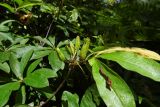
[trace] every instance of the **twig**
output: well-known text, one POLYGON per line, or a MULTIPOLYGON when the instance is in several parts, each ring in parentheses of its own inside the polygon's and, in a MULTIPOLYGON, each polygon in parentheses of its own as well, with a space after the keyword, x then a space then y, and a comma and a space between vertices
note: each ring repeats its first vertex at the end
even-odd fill
MULTIPOLYGON (((53 19, 49 26, 48 30, 45 36, 45 40, 47 38, 50 32, 52 25, 54 21, 54 19, 53 19)), ((42 46, 45 44, 43 41, 42 46)))
POLYGON ((73 68, 69 67, 69 70, 66 77, 61 83, 55 91, 54 91, 52 96, 43 103, 44 104, 39 105, 39 107, 42 107, 48 103, 56 94, 62 87, 66 81, 69 76, 71 71, 73 70, 71 69, 73 68))

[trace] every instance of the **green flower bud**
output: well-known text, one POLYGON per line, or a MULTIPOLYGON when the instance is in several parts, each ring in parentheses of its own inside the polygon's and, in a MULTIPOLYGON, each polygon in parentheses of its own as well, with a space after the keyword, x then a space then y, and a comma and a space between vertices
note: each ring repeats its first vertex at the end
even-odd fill
POLYGON ((64 55, 59 48, 56 48, 57 54, 58 52, 59 58, 63 61, 67 60, 66 59, 64 55))
POLYGON ((80 58, 84 60, 86 57, 89 47, 90 43, 90 39, 88 38, 86 38, 85 41, 85 43, 84 43, 80 52, 80 58))

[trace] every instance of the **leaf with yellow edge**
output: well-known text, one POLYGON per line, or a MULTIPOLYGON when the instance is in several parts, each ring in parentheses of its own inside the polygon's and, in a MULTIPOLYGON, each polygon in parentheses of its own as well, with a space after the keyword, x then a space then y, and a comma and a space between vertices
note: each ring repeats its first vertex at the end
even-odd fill
POLYGON ((110 53, 118 51, 132 52, 140 55, 146 58, 157 60, 159 60, 160 62, 160 55, 157 53, 146 49, 134 47, 130 48, 126 47, 114 47, 101 51, 97 52, 96 56, 100 55, 101 54, 110 53))

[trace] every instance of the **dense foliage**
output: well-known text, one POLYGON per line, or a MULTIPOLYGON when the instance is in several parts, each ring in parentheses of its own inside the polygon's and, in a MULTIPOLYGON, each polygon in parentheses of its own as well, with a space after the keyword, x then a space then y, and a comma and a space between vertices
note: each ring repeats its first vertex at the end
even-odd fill
POLYGON ((160 23, 159 18, 160 4, 160 0, 75 0, 1 0, 0 5, 0 106, 31 107, 36 106, 40 107, 44 106, 53 107, 51 106, 64 107, 132 107, 140 106, 155 107, 160 104, 159 98, 160 80, 160 54, 159 56, 160 49, 158 45, 160 38, 160 23))

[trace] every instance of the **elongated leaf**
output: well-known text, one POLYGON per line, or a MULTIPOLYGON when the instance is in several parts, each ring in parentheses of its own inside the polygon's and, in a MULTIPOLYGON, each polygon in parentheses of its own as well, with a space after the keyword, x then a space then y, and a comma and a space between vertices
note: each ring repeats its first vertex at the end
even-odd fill
POLYGON ((31 51, 26 52, 22 57, 20 64, 21 70, 21 74, 23 74, 25 68, 33 53, 33 50, 29 50, 31 51))
POLYGON ((10 54, 10 52, 0 52, 0 62, 3 62, 9 60, 10 54))
POLYGON ((20 64, 15 55, 16 54, 11 53, 10 57, 9 62, 11 69, 16 76, 17 78, 22 79, 21 69, 20 68, 20 64))
POLYGON ((32 71, 33 73, 33 71, 38 65, 41 61, 43 59, 38 59, 32 63, 29 67, 27 71, 27 75, 29 75, 32 71))
MULTIPOLYGON (((64 91, 62 96, 62 100, 63 100, 67 101, 68 105, 67 107, 79 107, 78 103, 79 99, 78 95, 77 94, 73 94, 69 92, 65 91, 64 91)), ((63 107, 65 107, 64 105, 63 107)))
POLYGON ((10 82, 12 83, 3 84, 5 85, 0 85, 0 107, 2 107, 8 102, 10 95, 13 90, 18 90, 20 86, 20 83, 18 82, 10 82))
MULTIPOLYGON (((55 36, 53 37, 49 36, 48 40, 49 40, 52 45, 53 48, 55 45, 55 36)), ((52 6, 53 6, 53 5, 52 4, 52 6)))
POLYGON ((100 57, 106 59, 110 60, 115 61, 118 63, 123 67, 128 70, 130 70, 138 73, 142 75, 150 78, 156 81, 160 81, 160 64, 155 61, 151 59, 145 58, 137 54, 129 52, 111 52, 113 53, 109 53, 100 55, 100 57))
POLYGON ((23 86, 25 85, 21 86, 20 90, 18 90, 18 92, 16 94, 16 102, 15 100, 16 104, 25 104, 26 99, 26 95, 25 86, 23 86))
MULTIPOLYGON (((0 101, 0 106, 2 107, 8 102, 11 92, 12 91, 7 90, 3 90, 3 94, 1 94, 0 101)), ((2 93, 1 90, 0 93, 2 93)))
POLYGON ((48 86, 49 86, 48 78, 56 77, 57 76, 56 72, 50 69, 46 68, 43 68, 39 69, 28 75, 27 76, 24 80, 25 84, 36 88, 42 88, 48 86))
POLYGON ((0 29, 1 27, 0 32, 5 32, 9 31, 9 27, 7 26, 1 25, 0 23, 0 29))
POLYGON ((51 50, 47 50, 41 51, 37 50, 39 51, 35 51, 31 59, 38 59, 46 56, 50 54, 51 52, 51 50))
POLYGON ((5 40, 10 40, 8 41, 13 42, 14 41, 13 38, 13 34, 9 32, 5 33, 7 32, 0 32, 0 37, 1 35, 0 41, 5 40))
POLYGON ((58 76, 57 75, 57 74, 54 70, 47 68, 43 68, 35 70, 33 73, 30 74, 33 75, 31 74, 37 75, 41 75, 41 74, 46 78, 50 78, 58 76))
POLYGON ((158 53, 148 50, 142 48, 138 48, 134 47, 132 48, 124 47, 126 48, 120 47, 112 47, 114 48, 110 48, 102 51, 97 52, 97 55, 108 53, 110 53, 118 51, 127 52, 131 52, 136 53, 144 57, 156 60, 160 60, 160 55, 158 53))
POLYGON ((103 100, 108 107, 135 107, 134 97, 133 96, 131 91, 125 82, 113 71, 103 64, 98 61, 97 59, 93 58, 89 60, 89 62, 92 67, 92 74, 95 81, 100 95, 103 100), (104 70, 101 72, 105 73, 102 75, 106 75, 112 82, 110 89, 105 86, 107 86, 106 82, 107 82, 106 78, 105 78, 100 74, 100 70, 104 70))
POLYGON ((42 3, 25 3, 25 4, 18 7, 17 10, 24 8, 32 7, 36 5, 42 5, 42 3))
POLYGON ((54 71, 57 71, 61 69, 64 69, 64 65, 65 66, 63 61, 60 60, 58 55, 56 51, 52 51, 48 57, 49 63, 54 71))
POLYGON ((82 98, 80 105, 80 107, 95 107, 99 106, 100 102, 99 98, 97 97, 100 97, 98 91, 99 90, 97 90, 95 85, 92 85, 92 86, 88 88, 82 98))
MULTIPOLYGON (((47 97, 47 98, 51 98, 53 95, 53 91, 51 87, 46 87, 44 88, 36 89, 37 91, 43 93, 41 94, 47 97)), ((50 100, 56 100, 55 96, 50 100)))
POLYGON ((38 40, 44 43, 45 44, 46 44, 52 47, 52 45, 49 40, 45 39, 47 38, 43 38, 40 36, 37 36, 33 37, 33 38, 38 40))
MULTIPOLYGON (((27 46, 29 45, 23 45, 19 44, 17 45, 13 45, 13 46, 9 48, 9 50, 15 53, 16 53, 16 54, 18 58, 21 57, 27 52, 31 50, 34 50, 34 54, 33 54, 31 59, 39 59, 36 57, 40 57, 38 58, 43 57, 43 55, 39 55, 39 50, 40 52, 45 50, 45 51, 50 49, 52 48, 37 46, 29 46, 31 45, 27 46)), ((44 56, 46 56, 45 54, 44 56)))
POLYGON ((0 3, 0 6, 2 6, 6 8, 11 12, 14 12, 15 11, 13 7, 12 7, 6 3, 0 3))
POLYGON ((6 73, 10 73, 10 68, 8 64, 9 63, 3 62, 5 63, 0 63, 0 69, 6 72, 6 73))

